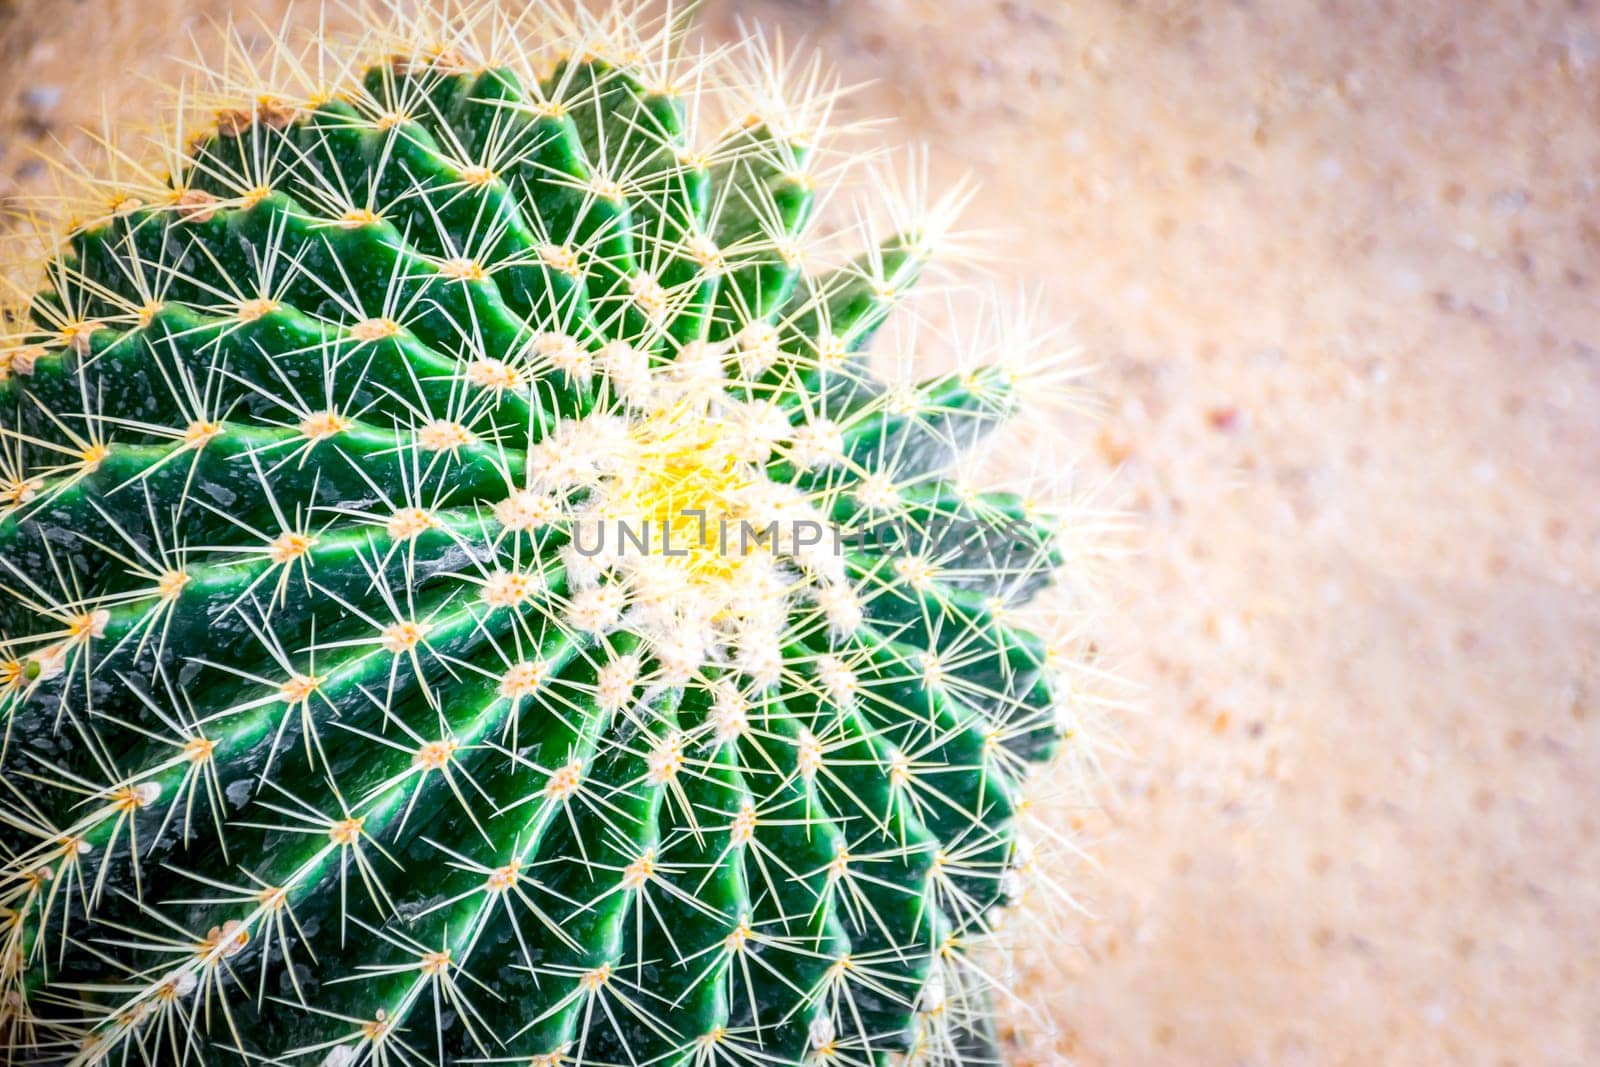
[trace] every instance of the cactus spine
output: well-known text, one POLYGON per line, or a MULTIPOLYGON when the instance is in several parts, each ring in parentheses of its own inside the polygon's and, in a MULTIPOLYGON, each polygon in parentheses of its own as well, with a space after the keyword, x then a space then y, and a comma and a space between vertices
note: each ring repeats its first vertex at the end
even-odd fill
POLYGON ((361 47, 286 46, 213 76, 217 120, 150 170, 121 158, 126 178, 57 245, 0 356, 0 797, 6 1062, 93 1064, 762 1064, 992 1061, 991 984, 979 953, 1031 866, 1018 827, 1028 769, 1058 749, 1066 706, 1050 645, 1016 620, 1062 562, 1053 517, 1012 494, 970 490, 953 466, 1018 405, 1017 367, 978 365, 920 382, 882 381, 867 370, 866 346, 939 247, 947 209, 890 211, 896 227, 842 266, 816 269, 818 204, 849 160, 821 144, 833 97, 815 70, 791 69, 752 44, 742 58, 688 52, 677 23, 474 5, 411 19, 384 9, 361 47))

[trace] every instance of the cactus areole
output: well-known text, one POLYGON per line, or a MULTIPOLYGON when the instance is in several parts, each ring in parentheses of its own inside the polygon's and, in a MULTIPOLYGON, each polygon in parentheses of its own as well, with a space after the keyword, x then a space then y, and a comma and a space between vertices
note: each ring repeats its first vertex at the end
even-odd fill
POLYGON ((1015 368, 976 365, 904 382, 868 369, 869 342, 941 247, 942 208, 845 230, 857 249, 828 263, 823 203, 852 160, 821 142, 833 96, 820 76, 747 44, 730 55, 688 52, 676 23, 475 6, 408 20, 391 11, 360 46, 288 47, 223 63, 162 158, 93 177, 98 203, 60 230, 0 353, 1 1028, 8 1064, 959 1064, 995 1062, 995 979, 985 955, 1029 878, 1030 850, 1019 828, 1029 770, 1066 745, 1053 652, 1023 614, 1060 571, 1059 523, 1015 493, 978 491, 954 475, 964 455, 1019 405, 1015 368))

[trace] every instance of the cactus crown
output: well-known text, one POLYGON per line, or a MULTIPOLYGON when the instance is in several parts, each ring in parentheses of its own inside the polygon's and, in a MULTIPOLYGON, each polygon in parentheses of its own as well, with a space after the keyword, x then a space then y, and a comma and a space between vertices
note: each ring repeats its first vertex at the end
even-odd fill
POLYGON ((864 349, 939 248, 954 201, 923 211, 913 195, 844 233, 868 249, 829 269, 819 203, 854 161, 823 143, 835 94, 817 67, 790 67, 755 42, 731 55, 686 50, 678 23, 474 4, 413 19, 381 10, 360 47, 236 51, 200 94, 217 119, 154 166, 119 155, 114 191, 68 230, 0 353, 0 811, 3 1026, 11 1063, 570 1064, 981 1062, 994 1057, 986 944, 1027 885, 1032 856, 1020 830, 1029 767, 1053 754, 1077 711, 1061 688, 1072 657, 1025 626, 1023 610, 1060 570, 1060 515, 1015 494, 979 491, 951 472, 1026 391, 1018 364, 980 364, 981 342, 954 373, 907 383, 871 374, 864 349))

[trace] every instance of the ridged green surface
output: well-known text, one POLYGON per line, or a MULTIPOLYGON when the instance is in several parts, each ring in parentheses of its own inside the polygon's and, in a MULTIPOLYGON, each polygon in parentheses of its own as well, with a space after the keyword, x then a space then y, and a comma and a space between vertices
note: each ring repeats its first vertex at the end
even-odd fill
POLYGON ((814 208, 805 147, 756 122, 693 154, 685 106, 629 69, 592 57, 561 62, 536 86, 499 67, 417 60, 373 66, 352 89, 310 108, 264 103, 197 143, 167 203, 133 203, 73 235, 33 308, 36 331, 6 356, 0 548, 0 695, 7 729, 1 807, 11 1063, 865 1063, 908 1049, 934 1062, 989 1062, 988 1009, 962 958, 1007 899, 1019 782, 1056 744, 1043 643, 1007 620, 1047 580, 1055 549, 1015 497, 965 493, 942 473, 1014 404, 1006 376, 986 370, 893 390, 869 378, 861 351, 923 262, 917 232, 838 270, 812 275, 786 254, 814 208), (593 572, 570 548, 575 513, 629 477, 649 508, 669 483, 695 501, 739 484, 763 500, 793 499, 849 535, 893 519, 906 536, 818 554, 783 546, 741 580, 708 566, 710 618, 676 595, 674 562, 593 572), (749 453, 718 452, 745 431, 767 401, 785 424, 749 453), (556 503, 531 526, 505 503, 522 492, 556 503), (641 468, 561 476, 570 460, 641 468))

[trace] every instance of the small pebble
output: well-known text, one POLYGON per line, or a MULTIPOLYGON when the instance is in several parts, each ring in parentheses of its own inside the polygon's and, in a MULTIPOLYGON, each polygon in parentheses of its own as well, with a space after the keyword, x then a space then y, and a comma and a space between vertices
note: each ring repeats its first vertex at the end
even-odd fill
POLYGON ((63 94, 62 87, 54 85, 40 85, 27 88, 21 93, 21 101, 24 107, 37 118, 47 118, 60 104, 63 94))

